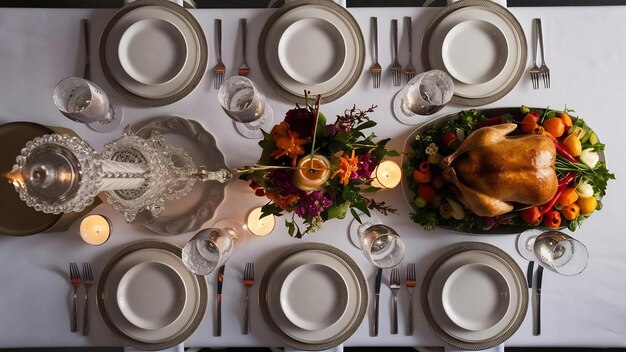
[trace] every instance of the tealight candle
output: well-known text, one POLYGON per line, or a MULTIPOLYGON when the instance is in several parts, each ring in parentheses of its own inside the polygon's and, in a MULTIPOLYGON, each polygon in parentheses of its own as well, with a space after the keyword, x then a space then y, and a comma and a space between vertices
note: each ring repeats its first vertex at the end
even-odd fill
POLYGON ((101 215, 95 214, 87 216, 81 221, 79 231, 81 238, 87 243, 91 245, 100 245, 106 242, 110 236, 111 230, 111 225, 108 219, 101 215))
POLYGON ((388 160, 379 164, 374 170, 372 174, 373 176, 373 180, 370 185, 377 188, 391 189, 396 187, 400 183, 402 175, 400 166, 396 163, 392 161, 388 160))
POLYGON ((330 177, 330 163, 326 157, 319 155, 313 155, 312 157, 308 156, 304 157, 298 162, 296 171, 294 174, 294 182, 295 186, 304 191, 312 191, 321 188, 330 177))
POLYGON ((246 224, 249 231, 253 234, 257 236, 265 236, 272 232, 275 226, 275 219, 274 215, 269 215, 261 218, 263 208, 259 207, 252 210, 248 216, 246 224))

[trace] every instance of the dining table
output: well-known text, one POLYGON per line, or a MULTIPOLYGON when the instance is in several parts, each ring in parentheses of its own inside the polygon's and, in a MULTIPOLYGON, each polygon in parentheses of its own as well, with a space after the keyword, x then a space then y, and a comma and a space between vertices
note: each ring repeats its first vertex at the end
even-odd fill
MULTIPOLYGON (((522 79, 505 97, 477 109, 526 106, 574 109, 573 115, 584 118, 606 146, 606 163, 617 179, 610 182, 600 210, 595 213, 574 232, 565 231, 586 245, 589 253, 588 267, 578 276, 566 277, 546 270, 543 275, 541 336, 533 336, 532 311, 530 307, 518 331, 504 343, 508 347, 626 347, 626 117, 621 105, 626 99, 626 6, 509 7, 525 32, 529 53, 522 79), (551 89, 533 89, 529 73, 536 44, 532 40, 532 19, 542 18, 546 60, 551 70, 551 89)), ((110 133, 98 133, 65 117, 56 109, 52 96, 55 85, 65 77, 82 75, 84 63, 81 18, 90 19, 91 79, 106 91, 114 105, 124 107, 124 126, 160 116, 176 116, 197 121, 214 136, 229 169, 253 164, 261 156, 257 140, 241 137, 218 103, 212 70, 216 62, 215 18, 223 21, 222 53, 227 78, 236 74, 242 58, 238 19, 247 18, 249 76, 265 93, 274 113, 274 124, 295 104, 284 99, 263 77, 256 48, 261 30, 275 9, 190 9, 207 37, 209 62, 201 81, 189 95, 167 106, 147 107, 133 103, 115 91, 104 76, 97 53, 100 34, 117 9, 92 9, 0 8, 0 123, 26 121, 72 129, 99 152, 104 144, 122 136, 123 126, 110 133)), ((136 223, 127 224, 121 214, 104 202, 91 212, 108 216, 113 227, 109 241, 99 246, 87 245, 78 234, 78 222, 71 225, 67 231, 20 237, 0 236, 0 348, 122 346, 121 341, 108 329, 98 313, 95 300, 90 300, 90 335, 70 332, 68 262, 91 262, 96 282, 110 258, 128 244, 141 240, 159 240, 183 247, 195 232, 161 236, 136 223)), ((350 241, 348 231, 352 219, 349 214, 345 219, 326 221, 319 230, 300 239, 290 237, 280 216, 272 233, 264 237, 249 235, 226 264, 223 280, 222 336, 214 336, 214 304, 208 304, 204 318, 193 334, 184 342, 185 347, 227 347, 284 346, 265 323, 259 309, 258 285, 251 286, 250 333, 242 336, 243 302, 247 288, 241 282, 246 261, 254 261, 259 282, 265 269, 281 252, 298 243, 320 242, 342 249, 360 265, 372 295, 376 269, 350 241)), ((342 115, 347 108, 378 106, 369 116, 378 123, 373 130, 379 138, 392 138, 388 146, 401 152, 407 137, 419 126, 400 123, 392 113, 392 100, 400 87, 391 85, 391 20, 411 16, 413 23, 414 64, 423 72, 419 49, 426 27, 441 8, 413 7, 349 8, 365 35, 365 63, 357 83, 343 96, 320 107, 327 117, 342 115), (383 70, 380 89, 373 89, 370 67, 373 62, 370 17, 378 17, 379 59, 383 70)), ((442 227, 428 232, 408 218, 411 211, 399 187, 372 195, 399 211, 382 217, 383 222, 397 231, 406 244, 404 263, 416 263, 418 287, 432 262, 449 247, 460 242, 483 242, 496 246, 510 255, 525 273, 527 262, 516 251, 516 235, 463 234, 442 227)), ((388 287, 389 271, 385 269, 380 297, 380 326, 378 336, 371 336, 372 310, 369 306, 366 317, 344 346, 443 346, 423 317, 419 304, 415 307, 415 334, 404 334, 407 323, 408 291, 402 287, 399 294, 399 334, 391 335, 391 292, 388 287)), ((243 221, 250 210, 266 203, 265 198, 255 196, 248 183, 235 178, 226 186, 224 200, 204 228, 225 217, 243 221)), ((422 119, 423 123, 470 107, 449 103, 442 111, 422 119)), ((400 30, 400 61, 405 66, 407 56, 406 31, 400 30)), ((216 273, 208 276, 208 301, 215 301, 216 273)))

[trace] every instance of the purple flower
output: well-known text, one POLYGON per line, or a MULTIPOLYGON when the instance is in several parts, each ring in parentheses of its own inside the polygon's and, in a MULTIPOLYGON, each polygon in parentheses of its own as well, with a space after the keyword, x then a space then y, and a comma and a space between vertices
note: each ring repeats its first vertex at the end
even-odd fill
POLYGON ((313 130, 315 121, 315 117, 313 115, 308 109, 302 108, 297 108, 289 110, 286 114, 285 120, 289 125, 289 129, 294 132, 296 132, 301 139, 311 138, 313 134, 313 130))
POLYGON ((293 170, 287 169, 276 169, 268 172, 266 184, 270 186, 269 188, 275 192, 280 195, 286 196, 291 195, 300 195, 305 194, 293 184, 293 170))
POLYGON ((358 156, 358 164, 357 162, 358 170, 352 173, 351 178, 354 179, 369 179, 372 173, 376 167, 376 164, 372 158, 370 154, 366 154, 358 156))
POLYGON ((318 216, 324 210, 332 205, 332 201, 330 197, 320 191, 313 191, 300 198, 299 202, 295 210, 296 214, 304 218, 314 218, 318 216))

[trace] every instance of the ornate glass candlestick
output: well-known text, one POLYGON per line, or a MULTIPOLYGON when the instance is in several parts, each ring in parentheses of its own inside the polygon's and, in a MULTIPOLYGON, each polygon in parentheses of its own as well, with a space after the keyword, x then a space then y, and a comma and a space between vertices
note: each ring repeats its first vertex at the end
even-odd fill
POLYGON ((155 132, 148 140, 135 135, 127 128, 122 137, 106 145, 100 155, 88 144, 80 138, 56 134, 36 138, 28 143, 17 158, 13 170, 6 175, 19 193, 22 200, 35 209, 47 213, 57 213, 75 211, 80 211, 92 203, 98 192, 106 192, 108 202, 116 209, 123 213, 127 222, 132 222, 139 211, 148 210, 156 217, 162 212, 165 201, 184 197, 192 187, 195 181, 204 181, 215 180, 223 183, 233 177, 228 170, 208 171, 201 167, 196 167, 191 157, 179 147, 166 143, 163 137, 155 132))

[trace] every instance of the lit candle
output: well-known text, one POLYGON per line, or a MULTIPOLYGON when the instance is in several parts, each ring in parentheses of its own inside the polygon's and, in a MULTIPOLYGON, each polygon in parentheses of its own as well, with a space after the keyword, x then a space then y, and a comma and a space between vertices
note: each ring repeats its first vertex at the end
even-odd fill
POLYGON ((379 164, 374 170, 372 174, 373 176, 373 180, 370 185, 377 188, 391 189, 396 187, 400 183, 402 175, 400 166, 396 163, 392 161, 388 160, 379 164))
POLYGON ((312 158, 309 156, 304 157, 298 162, 296 171, 294 174, 294 182, 295 186, 304 191, 313 191, 321 188, 330 177, 330 163, 326 157, 319 155, 314 155, 312 158))
POLYGON ((111 230, 111 225, 108 219, 104 216, 95 214, 87 216, 81 221, 80 226, 79 232, 82 239, 87 243, 91 245, 100 245, 106 242, 110 236, 111 230))
POLYGON ((263 208, 259 207, 252 210, 248 216, 247 221, 247 226, 249 231, 253 234, 259 236, 265 236, 272 232, 275 226, 275 219, 274 215, 269 215, 261 218, 263 208))

